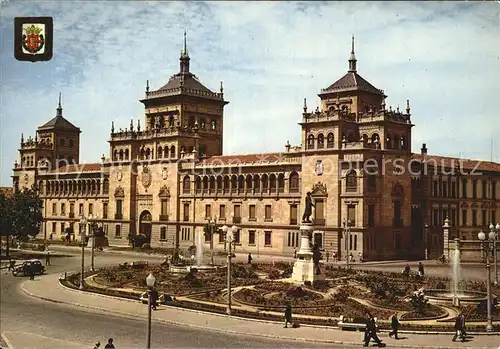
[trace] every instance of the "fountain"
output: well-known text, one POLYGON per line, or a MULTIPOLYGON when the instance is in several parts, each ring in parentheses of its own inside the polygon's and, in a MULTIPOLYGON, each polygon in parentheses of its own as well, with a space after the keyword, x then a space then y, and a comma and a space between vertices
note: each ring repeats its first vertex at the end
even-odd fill
POLYGON ((174 273, 186 273, 194 269, 201 272, 214 271, 219 267, 213 265, 203 264, 203 252, 204 237, 203 232, 199 232, 196 234, 195 245, 195 257, 196 265, 170 265, 170 271, 174 273))
POLYGON ((457 240, 456 245, 451 257, 452 274, 450 290, 424 290, 424 294, 428 298, 430 303, 439 304, 453 304, 454 306, 465 305, 476 305, 487 300, 487 295, 481 292, 461 291, 460 289, 461 273, 460 256, 459 243, 457 240))

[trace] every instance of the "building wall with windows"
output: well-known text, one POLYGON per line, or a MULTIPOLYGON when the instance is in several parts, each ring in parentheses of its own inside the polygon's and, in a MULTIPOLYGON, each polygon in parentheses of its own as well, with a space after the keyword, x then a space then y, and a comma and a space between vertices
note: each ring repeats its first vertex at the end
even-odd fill
POLYGON ((181 54, 179 72, 171 76, 165 85, 154 91, 147 84, 144 99, 145 115, 143 122, 120 128, 111 127, 109 156, 102 155, 100 163, 79 164, 79 129, 63 117, 60 102, 53 119, 38 128, 36 139, 21 140, 20 163, 15 164, 13 178, 15 187, 36 185, 44 202, 44 222, 40 236, 59 240, 70 226, 78 237, 80 217, 92 214, 101 220, 111 245, 128 245, 129 235, 145 234, 153 247, 191 247, 208 223, 216 225, 212 240, 205 235, 205 248, 223 249, 227 247, 220 229, 223 225, 239 227, 235 244, 236 252, 291 255, 300 243, 299 228, 302 218, 306 193, 310 192, 315 206, 311 218, 315 229, 310 239, 321 248, 344 258, 351 252, 355 259, 422 258, 426 248, 432 257, 441 255, 443 247, 442 225, 447 216, 451 222, 451 236, 477 240, 477 230, 499 219, 500 164, 428 155, 425 143, 419 153, 413 153, 411 147, 413 123, 409 100, 404 111, 386 105, 386 92, 375 87, 357 73, 357 62, 353 47, 347 73, 319 93, 319 106, 310 110, 305 99, 299 122, 302 144, 297 146, 286 144, 282 152, 239 155, 222 155, 225 99, 222 83, 219 92, 211 92, 189 69, 190 58, 186 50, 181 54))

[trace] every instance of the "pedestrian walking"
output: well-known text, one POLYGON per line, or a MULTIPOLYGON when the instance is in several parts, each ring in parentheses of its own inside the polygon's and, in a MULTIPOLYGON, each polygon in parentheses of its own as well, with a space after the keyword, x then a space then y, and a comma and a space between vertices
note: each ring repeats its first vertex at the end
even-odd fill
POLYGON ((94 347, 93 349, 99 349, 100 347, 100 342, 97 342, 94 347))
POLYGON ((326 263, 329 263, 330 254, 329 251, 326 251, 326 263))
POLYGON ((248 256, 248 264, 251 265, 252 263, 253 258, 252 257, 251 253, 249 253, 248 256))
POLYGON ((400 324, 396 314, 394 314, 391 319, 391 325, 392 331, 389 332, 389 337, 395 336, 394 337, 397 341, 398 339, 398 332, 399 324, 400 324))
POLYGON ((380 346, 382 345, 382 341, 377 337, 376 331, 377 331, 375 318, 369 313, 368 314, 367 324, 365 328, 364 341, 364 347, 366 347, 369 345, 370 339, 372 339, 380 346))
POLYGON ((9 271, 14 269, 16 263, 14 259, 11 259, 9 263, 8 268, 9 271))
POLYGON ((157 310, 158 292, 154 287, 150 292, 151 292, 151 306, 152 310, 157 310))
POLYGON ((334 250, 332 253, 333 258, 333 262, 337 262, 337 254, 334 250))
POLYGON ((30 280, 35 280, 35 274, 34 265, 32 264, 31 263, 28 267, 28 272, 30 276, 30 280))
POLYGON ((50 251, 46 251, 46 266, 50 266, 50 251))
POLYGON ((422 262, 419 262, 418 267, 418 272, 420 277, 423 277, 424 275, 424 266, 422 262))
POLYGON ((298 258, 297 257, 297 250, 295 247, 293 255, 294 259, 298 258))
POLYGON ((285 320, 285 324, 284 329, 285 327, 286 329, 289 322, 293 327, 292 320, 292 308, 290 303, 288 302, 285 309, 285 315, 284 313, 285 320))
POLYGON ((115 349, 115 347, 113 343, 113 338, 109 338, 108 341, 108 342, 105 346, 104 348, 107 349, 115 349))
POLYGON ((462 342, 465 340, 464 329, 464 319, 465 321, 463 314, 460 313, 455 319, 455 326, 454 324, 455 333, 452 339, 453 342, 456 341, 457 337, 461 337, 460 338, 462 342))

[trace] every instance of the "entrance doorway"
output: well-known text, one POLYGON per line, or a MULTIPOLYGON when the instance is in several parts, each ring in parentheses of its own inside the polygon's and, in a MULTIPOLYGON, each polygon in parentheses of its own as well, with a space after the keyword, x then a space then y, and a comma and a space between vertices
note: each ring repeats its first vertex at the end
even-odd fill
POLYGON ((147 243, 151 243, 152 222, 152 217, 150 212, 146 210, 140 214, 139 223, 139 233, 145 235, 147 239, 147 243))

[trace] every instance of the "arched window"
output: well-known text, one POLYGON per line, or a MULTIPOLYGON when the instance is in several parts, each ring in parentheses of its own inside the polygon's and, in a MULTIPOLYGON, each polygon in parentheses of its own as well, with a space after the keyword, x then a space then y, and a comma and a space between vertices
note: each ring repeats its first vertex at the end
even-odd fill
POLYGON ((299 191, 299 176, 297 172, 293 172, 290 174, 289 181, 289 192, 292 193, 298 193, 299 191))
POLYGON ((227 176, 224 176, 223 185, 223 191, 224 193, 228 193, 230 189, 230 180, 229 176, 225 175, 227 176))
POLYGON ((254 192, 258 193, 259 191, 260 193, 260 179, 259 175, 255 174, 253 178, 253 184, 254 192))
POLYGON ((200 176, 196 176, 195 179, 195 189, 196 193, 201 193, 202 187, 201 177, 200 176))
POLYGON ((214 132, 217 128, 217 122, 216 120, 212 120, 211 123, 211 128, 214 132))
POLYGON ((170 157, 175 158, 176 156, 176 149, 174 145, 173 144, 170 148, 170 157))
POLYGON ((60 144, 60 146, 65 146, 65 139, 63 138, 61 138, 59 142, 60 144))
POLYGON ((247 175, 246 178, 246 192, 250 192, 252 191, 253 183, 252 177, 251 175, 247 175))
POLYGON ((209 181, 209 190, 211 193, 215 192, 215 178, 214 176, 210 176, 209 181))
POLYGON ((245 179, 243 175, 240 175, 238 178, 238 192, 241 193, 244 191, 244 183, 245 179))
POLYGON ((334 135, 333 133, 329 133, 327 136, 327 147, 329 148, 333 148, 334 146, 334 135))
POLYGON ((353 170, 351 170, 346 176, 346 191, 349 192, 353 192, 357 191, 357 175, 355 171, 353 170))
POLYGON ((400 139, 400 148, 402 149, 406 149, 406 143, 405 136, 401 136, 400 139))
POLYGON ((392 148, 391 145, 391 140, 392 138, 390 134, 389 133, 386 137, 385 142, 385 147, 386 149, 390 149, 392 148))
POLYGON ((217 183, 216 181, 217 187, 217 193, 222 193, 223 187, 223 180, 222 176, 218 175, 220 176, 217 176, 217 183))
POLYGON ((144 148, 141 148, 139 154, 139 158, 140 160, 144 160, 145 155, 144 148))
POLYGON ((374 143, 375 144, 380 142, 379 135, 377 133, 373 133, 375 134, 372 134, 371 139, 371 143, 374 143))
POLYGON ((284 174, 282 173, 281 172, 278 176, 278 192, 280 193, 284 193, 285 182, 284 179, 284 174))
POLYGON ((163 149, 160 145, 157 149, 157 156, 158 158, 162 158, 163 156, 163 149))
POLYGON ((314 135, 310 134, 308 137, 307 144, 307 149, 314 149, 314 135))
POLYGON ((208 178, 209 177, 205 176, 203 178, 203 192, 206 193, 208 192, 208 178))
POLYGON ((172 127, 174 126, 174 117, 175 116, 171 115, 169 117, 169 126, 172 127))
POLYGON ((113 159, 114 161, 118 160, 118 150, 115 149, 113 153, 113 159))
POLYGON ((265 193, 267 193, 269 188, 268 174, 263 174, 262 179, 262 191, 265 193))
POLYGON ((269 181, 270 191, 271 193, 275 193, 276 191, 276 178, 275 174, 271 174, 269 177, 269 181))
POLYGON ((151 151, 148 147, 145 152, 146 158, 146 159, 150 159, 151 157, 151 151))
POLYGON ((124 154, 125 160, 129 160, 129 150, 127 149, 126 148, 124 154))
POLYGON ((190 192, 190 179, 188 175, 186 175, 183 180, 183 193, 185 194, 189 194, 190 192))
POLYGON ((72 148, 74 147, 74 141, 75 140, 71 139, 69 141, 69 147, 72 148))
POLYGON ((119 154, 119 160, 123 160, 124 153, 122 149, 120 149, 119 154))
POLYGON ((205 125, 206 127, 205 120, 203 118, 200 120, 200 129, 205 130, 205 125))
POLYGON ((233 175, 231 178, 231 191, 232 193, 236 193, 237 192, 238 184, 238 180, 236 175, 233 175))
POLYGON ((318 136, 317 144, 317 148, 319 149, 323 149, 324 147, 324 136, 321 132, 318 136))

